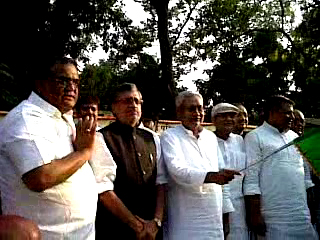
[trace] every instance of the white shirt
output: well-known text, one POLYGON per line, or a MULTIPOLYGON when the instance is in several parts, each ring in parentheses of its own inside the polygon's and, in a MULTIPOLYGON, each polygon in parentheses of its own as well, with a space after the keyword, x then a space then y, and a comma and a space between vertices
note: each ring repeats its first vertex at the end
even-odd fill
MULTIPOLYGON (((241 136, 236 134, 230 133, 228 139, 224 140, 218 137, 217 137, 219 148, 223 157, 225 166, 226 169, 230 169, 240 171, 246 167, 246 159, 244 141, 241 136)), ((233 199, 236 198, 242 197, 243 195, 242 187, 243 175, 234 177, 236 178, 229 183, 231 196, 233 199)))
MULTIPOLYGON (((229 218, 230 229, 230 233, 228 234, 227 239, 247 240, 249 237, 248 231, 246 223, 246 214, 244 201, 243 194, 242 184, 244 175, 242 173, 241 177, 236 175, 234 180, 229 183, 231 197, 233 206, 235 210, 234 212, 230 213, 229 218)), ((219 148, 223 157, 226 168, 239 171, 246 167, 246 159, 244 141, 241 136, 236 134, 230 133, 229 137, 225 140, 217 137, 219 148)))
POLYGON ((216 136, 211 132, 205 129, 201 132, 198 139, 193 136, 192 132, 180 125, 174 128, 171 128, 165 131, 160 138, 161 142, 162 152, 169 177, 168 186, 169 186, 168 195, 168 228, 164 235, 168 239, 172 239, 176 240, 183 239, 195 239, 199 240, 204 239, 223 239, 223 233, 222 214, 233 210, 231 202, 226 193, 225 196, 225 204, 223 207, 223 201, 222 186, 212 183, 203 183, 208 172, 219 172, 219 167, 223 167, 223 161, 218 146, 216 136), (225 206, 225 211, 222 210, 225 206))
POLYGON ((41 231, 43 239, 94 239, 94 224, 96 211, 98 192, 98 187, 91 166, 86 162, 83 166, 64 182, 42 192, 35 192, 28 189, 21 179, 22 175, 33 169, 48 163, 55 159, 59 159, 73 152, 72 137, 72 130, 69 119, 70 115, 63 116, 69 123, 61 117, 61 113, 58 109, 48 103, 33 92, 28 99, 24 101, 11 111, 8 114, 0 123, 0 184, 2 200, 3 213, 19 215, 35 221, 38 225, 41 231))
MULTIPOLYGON (((303 163, 302 158, 294 146, 291 146, 275 154, 266 160, 248 168, 246 177, 244 181, 244 187, 245 195, 249 195, 260 194, 262 203, 262 213, 264 216, 267 227, 269 225, 273 227, 278 228, 290 233, 305 231, 310 225, 310 216, 306 198, 306 186, 310 184, 305 182, 303 163)), ((296 138, 297 134, 290 130, 287 132, 280 133, 277 129, 265 122, 264 121, 263 125, 252 131, 246 135, 245 140, 247 159, 248 165, 253 163, 262 159, 277 149, 296 138)))

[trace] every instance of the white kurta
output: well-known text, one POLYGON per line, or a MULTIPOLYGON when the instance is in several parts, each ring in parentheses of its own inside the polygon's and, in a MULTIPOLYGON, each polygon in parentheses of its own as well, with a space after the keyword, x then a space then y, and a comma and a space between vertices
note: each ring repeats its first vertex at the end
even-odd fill
POLYGON ((37 223, 41 231, 43 239, 94 239, 95 236, 94 227, 98 195, 98 190, 103 191, 103 186, 96 184, 96 180, 91 167, 87 162, 71 176, 65 181, 42 192, 35 192, 28 189, 21 179, 22 175, 27 172, 50 162, 55 159, 59 159, 73 152, 72 137, 72 116, 62 116, 58 109, 46 102, 33 92, 28 99, 24 101, 11 111, 8 114, 0 123, 0 184, 3 212, 5 214, 16 214, 32 220, 37 223))
POLYGON ((167 231, 165 231, 165 239, 179 240, 192 239, 198 240, 205 239, 223 239, 223 231, 222 216, 223 212, 227 212, 234 211, 227 191, 224 195, 224 206, 223 201, 222 186, 212 183, 204 184, 205 177, 208 172, 219 172, 219 160, 223 167, 223 161, 218 146, 216 136, 211 132, 203 128, 198 139, 193 136, 192 132, 186 129, 182 125, 169 129, 162 134, 161 139, 162 152, 169 177, 168 204, 168 216, 167 231))
MULTIPOLYGON (((227 237, 227 239, 234 240, 245 240, 249 239, 248 230, 246 223, 246 214, 245 209, 244 198, 242 189, 243 175, 241 176, 236 176, 234 180, 229 183, 230 189, 230 194, 232 201, 233 206, 235 210, 234 212, 230 213, 229 217, 230 227, 230 232, 227 237)), ((219 148, 222 154, 224 161, 225 166, 227 169, 240 170, 246 168, 246 159, 244 142, 243 138, 239 135, 231 133, 226 141, 224 140, 218 137, 217 136, 219 148)))
MULTIPOLYGON (((275 240, 318 239, 310 221, 310 216, 306 196, 306 187, 310 186, 310 182, 305 182, 305 178, 302 158, 294 146, 291 146, 275 154, 267 160, 257 164, 249 168, 244 182, 244 187, 245 195, 251 195, 260 194, 262 203, 262 213, 265 219, 267 230, 266 239, 275 240)), ((285 144, 296 138, 297 134, 290 130, 287 132, 280 133, 277 129, 265 122, 264 121, 263 125, 247 134, 245 138, 247 161, 249 165, 263 158, 285 144)))

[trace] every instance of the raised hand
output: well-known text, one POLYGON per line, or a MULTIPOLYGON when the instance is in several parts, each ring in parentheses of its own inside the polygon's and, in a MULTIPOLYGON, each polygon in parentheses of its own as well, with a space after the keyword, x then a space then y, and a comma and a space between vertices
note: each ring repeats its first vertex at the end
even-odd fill
POLYGON ((92 153, 94 143, 97 121, 95 116, 85 116, 84 118, 80 118, 76 129, 76 138, 74 144, 75 150, 78 151, 89 150, 91 154, 91 151, 92 153))

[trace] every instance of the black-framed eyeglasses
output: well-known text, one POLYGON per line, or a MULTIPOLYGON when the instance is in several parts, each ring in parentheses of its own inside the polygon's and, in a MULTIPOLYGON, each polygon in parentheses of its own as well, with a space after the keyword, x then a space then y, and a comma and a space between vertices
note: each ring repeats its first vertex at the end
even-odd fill
POLYGON ((66 87, 67 85, 71 83, 77 87, 80 85, 80 79, 76 79, 60 76, 57 76, 50 78, 55 82, 62 86, 66 87))
POLYGON ((143 100, 142 99, 134 98, 122 98, 124 99, 119 99, 114 102, 119 103, 120 103, 128 105, 134 103, 138 105, 142 105, 143 104, 143 100))

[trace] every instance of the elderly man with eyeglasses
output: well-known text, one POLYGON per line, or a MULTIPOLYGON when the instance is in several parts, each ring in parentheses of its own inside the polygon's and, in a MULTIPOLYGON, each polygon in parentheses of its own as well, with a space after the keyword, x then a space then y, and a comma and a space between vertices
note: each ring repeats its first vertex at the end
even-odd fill
POLYGON ((117 121, 100 130, 117 167, 115 175, 115 179, 111 179, 109 191, 100 194, 97 214, 96 225, 97 239, 155 239, 163 218, 164 192, 164 183, 166 183, 161 165, 160 158, 160 143, 151 132, 138 127, 141 116, 142 95, 134 84, 128 83, 124 83, 117 88, 112 98, 112 111, 117 121), (107 210, 103 207, 106 206, 107 210))
POLYGON ((3 214, 8 215, 17 215, 29 219, 38 225, 43 239, 94 239, 95 234, 94 225, 98 195, 96 179, 88 162, 92 155, 95 138, 96 119, 89 116, 81 120, 75 134, 72 116, 72 110, 78 98, 79 77, 76 62, 68 58, 63 58, 56 60, 50 60, 35 64, 36 68, 33 76, 35 80, 35 88, 29 97, 12 110, 8 114, 0 123, 0 180, 3 214))
POLYGON ((197 92, 184 91, 179 94, 176 99, 176 109, 177 117, 183 124, 167 130, 161 135, 161 143, 163 158, 168 174, 168 221, 164 235, 164 239, 181 240, 189 239, 187 240, 224 239, 224 232, 223 215, 234 210, 227 190, 228 186, 224 186, 224 192, 221 185, 226 184, 233 179, 235 175, 239 175, 239 171, 224 169, 224 163, 221 155, 216 137, 213 132, 203 128, 204 113, 203 100, 202 96, 197 92))

